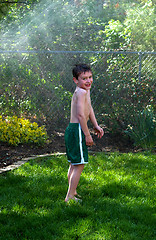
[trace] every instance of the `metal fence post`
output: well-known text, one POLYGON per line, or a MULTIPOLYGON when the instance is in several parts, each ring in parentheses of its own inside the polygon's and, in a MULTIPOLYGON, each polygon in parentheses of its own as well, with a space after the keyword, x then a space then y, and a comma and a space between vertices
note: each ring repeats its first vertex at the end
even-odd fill
POLYGON ((139 73, 138 76, 140 82, 141 80, 141 75, 142 61, 142 52, 139 52, 139 73))

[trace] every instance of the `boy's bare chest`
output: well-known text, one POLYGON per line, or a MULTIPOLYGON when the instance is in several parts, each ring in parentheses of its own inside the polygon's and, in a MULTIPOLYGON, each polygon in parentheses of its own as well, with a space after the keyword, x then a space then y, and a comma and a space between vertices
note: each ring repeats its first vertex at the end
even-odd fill
MULTIPOLYGON (((89 118, 89 116, 91 109, 91 103, 90 94, 86 94, 84 101, 81 103, 81 110, 85 116, 85 117, 88 121, 89 118)), ((78 112, 77 113, 78 108, 80 111, 80 108, 77 107, 80 106, 79 102, 80 98, 77 96, 77 92, 74 93, 76 94, 74 94, 72 99, 71 110, 72 118, 75 118, 73 119, 77 118, 78 112)))

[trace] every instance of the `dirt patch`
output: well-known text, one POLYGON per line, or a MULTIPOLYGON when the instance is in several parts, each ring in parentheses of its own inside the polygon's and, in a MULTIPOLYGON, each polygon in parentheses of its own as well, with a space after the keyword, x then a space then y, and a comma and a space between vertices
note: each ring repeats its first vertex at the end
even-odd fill
MULTIPOLYGON (((42 147, 31 146, 27 145, 20 145, 16 147, 8 146, 8 145, 4 143, 0 143, 0 168, 3 168, 16 162, 22 159, 23 158, 37 155, 48 154, 56 152, 61 152, 61 153, 65 152, 64 134, 63 130, 62 132, 56 132, 56 131, 51 134, 52 138, 49 142, 42 147)), ((133 152, 137 150, 134 147, 132 142, 127 138, 121 135, 115 135, 115 136, 109 133, 105 133, 105 134, 102 139, 98 139, 94 134, 93 138, 96 145, 88 149, 91 151, 100 152, 98 151, 109 152, 115 151, 124 152, 133 152)))

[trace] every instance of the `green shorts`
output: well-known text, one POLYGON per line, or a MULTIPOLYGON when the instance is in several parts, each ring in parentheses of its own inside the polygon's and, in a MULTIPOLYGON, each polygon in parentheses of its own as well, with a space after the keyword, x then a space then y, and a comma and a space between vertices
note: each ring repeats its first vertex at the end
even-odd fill
POLYGON ((88 163, 88 149, 86 145, 85 136, 83 132, 79 123, 69 123, 68 127, 66 128, 65 135, 65 142, 66 148, 67 158, 70 163, 74 165, 80 164, 84 164, 88 163))

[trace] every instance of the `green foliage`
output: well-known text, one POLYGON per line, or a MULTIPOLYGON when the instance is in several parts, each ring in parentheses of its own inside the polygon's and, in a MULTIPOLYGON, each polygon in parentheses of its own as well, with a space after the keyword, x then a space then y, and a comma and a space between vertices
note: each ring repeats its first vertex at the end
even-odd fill
POLYGON ((32 123, 29 120, 21 118, 17 118, 16 116, 12 117, 6 117, 4 120, 1 115, 0 118, 0 141, 5 142, 11 145, 16 146, 19 144, 32 144, 43 145, 46 141, 48 137, 45 129, 44 126, 38 127, 38 125, 36 122, 32 123))
POLYGON ((92 96, 94 108, 100 122, 104 122, 107 127, 111 132, 116 133, 124 133, 128 126, 134 124, 134 116, 145 108, 150 105, 154 108, 155 104, 155 82, 154 77, 147 76, 144 71, 143 76, 139 81, 136 70, 138 63, 134 55, 113 54, 109 55, 99 56, 96 60, 94 59, 95 64, 94 68, 95 78, 95 87, 92 96), (103 64, 105 67, 104 69, 103 64))
POLYGON ((120 50, 131 48, 129 46, 131 38, 131 33, 127 28, 126 30, 124 26, 118 19, 117 21, 111 20, 107 23, 109 24, 105 26, 105 30, 104 32, 106 36, 105 39, 105 45, 107 50, 117 49, 120 50))
POLYGON ((127 12, 127 16, 125 20, 125 24, 127 27, 131 32, 132 33, 131 44, 132 49, 144 51, 154 51, 156 50, 155 45, 156 47, 155 34, 155 7, 154 2, 153 4, 151 0, 150 1, 146 1, 146 3, 142 5, 137 5, 133 8, 128 9, 127 12))
POLYGON ((26 115, 28 116, 32 108, 32 106, 31 101, 30 101, 28 96, 27 96, 25 88, 20 85, 12 82, 12 83, 7 84, 3 85, 3 88, 1 88, 0 93, 1 93, 0 97, 0 101, 1 109, 5 109, 5 112, 3 111, 0 113, 6 116, 11 116, 16 115, 20 117, 22 115, 26 115))
POLYGON ((0 1, 0 21, 2 19, 7 15, 10 8, 10 6, 8 2, 7 1, 3 1, 2 4, 0 1))
POLYGON ((145 149, 152 149, 156 148, 156 116, 153 111, 153 110, 149 105, 149 107, 142 111, 135 114, 134 115, 133 125, 129 125, 128 128, 128 130, 126 132, 134 141, 137 146, 140 146, 145 149))
POLYGON ((42 49, 65 50, 101 50, 118 49, 119 46, 125 49, 133 49, 145 51, 150 50, 148 51, 154 50, 155 40, 154 36, 155 6, 153 1, 126 1, 124 0, 116 2, 115 0, 104 2, 100 0, 72 1, 31 0, 25 4, 20 3, 12 4, 2 4, 7 14, 2 23, 2 32, 5 38, 2 44, 8 48, 21 49, 21 45, 25 49, 42 49), (124 40, 129 43, 125 45, 124 40), (108 48, 104 45, 108 43, 108 48), (13 35, 13 39, 9 37, 13 35), (101 30, 103 33, 101 36, 101 30), (131 37, 129 34, 131 31, 131 37))
POLYGON ((37 117, 38 120, 46 121, 51 123, 52 121, 56 124, 62 122, 62 116, 60 116, 60 112, 64 115, 64 119, 67 119, 70 113, 71 92, 67 89, 66 85, 68 85, 64 68, 67 66, 63 65, 58 66, 55 62, 57 56, 49 55, 43 55, 43 58, 41 55, 29 54, 25 53, 20 55, 15 54, 13 58, 2 56, 1 56, 3 61, 1 65, 0 64, 2 76, 1 80, 0 101, 1 106, 0 113, 5 116, 11 116, 15 115, 19 117, 23 116, 30 118, 37 117), (40 62, 41 56, 44 63, 40 62))
POLYGON ((67 174, 68 168, 68 164, 65 156, 56 155, 51 157, 39 158, 30 161, 19 168, 13 171, 0 175, 1 194, 0 209, 0 218, 1 240, 11 239, 14 240, 18 239, 41 240, 45 239, 52 240, 56 240, 60 239, 64 240, 71 239, 99 240, 103 239, 112 240, 154 240, 156 227, 155 224, 155 178, 156 156, 146 152, 134 154, 130 153, 126 154, 113 153, 107 154, 103 153, 90 155, 90 162, 85 168, 81 176, 78 188, 78 192, 82 197, 82 204, 71 203, 67 205, 64 201, 68 185, 67 174))
POLYGON ((12 21, 10 20, 15 20, 17 14, 19 14, 21 16, 26 13, 29 9, 33 8, 33 5, 39 2, 41 0, 29 0, 29 2, 27 1, 20 1, 16 0, 12 1, 5 0, 1 0, 0 5, 0 20, 3 19, 7 18, 8 22, 12 21))

